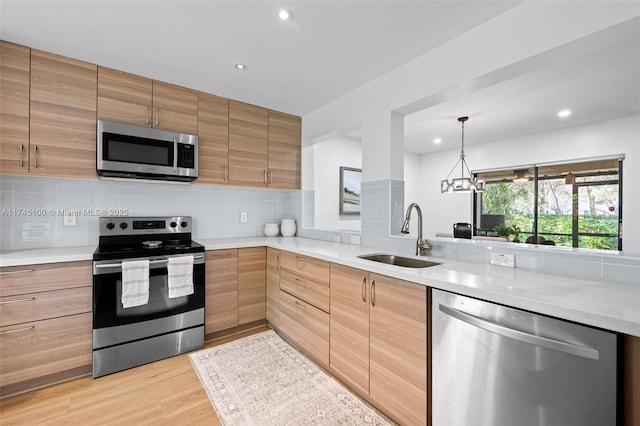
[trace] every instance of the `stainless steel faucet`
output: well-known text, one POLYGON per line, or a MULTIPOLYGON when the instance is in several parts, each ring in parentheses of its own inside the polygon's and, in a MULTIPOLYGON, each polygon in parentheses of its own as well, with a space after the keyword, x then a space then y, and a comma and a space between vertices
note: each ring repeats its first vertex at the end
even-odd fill
POLYGON ((405 219, 401 231, 402 233, 407 234, 409 233, 409 224, 411 216, 411 211, 415 206, 418 216, 418 236, 416 246, 416 255, 425 256, 427 251, 432 249, 432 244, 427 240, 422 238, 423 229, 422 226, 422 213, 420 208, 417 203, 411 203, 408 207, 406 213, 405 219))

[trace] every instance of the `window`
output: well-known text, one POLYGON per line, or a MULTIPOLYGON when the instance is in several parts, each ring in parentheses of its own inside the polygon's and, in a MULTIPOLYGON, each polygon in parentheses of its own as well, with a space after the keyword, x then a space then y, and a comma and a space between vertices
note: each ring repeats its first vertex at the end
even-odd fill
POLYGON ((584 248, 612 250, 622 250, 622 241, 620 233, 622 222, 621 212, 622 204, 621 190, 622 158, 556 164, 534 165, 514 169, 477 172, 477 176, 486 180, 486 192, 475 194, 474 203, 474 220, 476 235, 509 236, 513 241, 584 248))

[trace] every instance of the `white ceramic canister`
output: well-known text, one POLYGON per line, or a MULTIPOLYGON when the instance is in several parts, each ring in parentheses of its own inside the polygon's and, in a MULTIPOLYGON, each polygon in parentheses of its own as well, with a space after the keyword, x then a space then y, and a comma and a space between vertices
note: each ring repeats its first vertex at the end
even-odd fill
POLYGON ((282 235, 285 236, 294 236, 296 233, 296 226, 295 219, 282 219, 281 230, 282 235))
POLYGON ((264 235, 268 237, 273 237, 278 235, 279 233, 279 225, 276 223, 266 223, 264 226, 264 235))

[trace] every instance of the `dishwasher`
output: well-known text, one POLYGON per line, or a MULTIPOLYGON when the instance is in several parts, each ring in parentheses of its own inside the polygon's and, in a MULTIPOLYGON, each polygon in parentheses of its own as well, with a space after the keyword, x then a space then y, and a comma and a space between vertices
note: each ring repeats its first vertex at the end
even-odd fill
POLYGON ((618 336, 614 333, 455 294, 434 289, 432 300, 433 331, 432 340, 432 378, 433 426, 472 426, 615 425, 621 422, 617 407, 618 375, 617 364, 618 336))

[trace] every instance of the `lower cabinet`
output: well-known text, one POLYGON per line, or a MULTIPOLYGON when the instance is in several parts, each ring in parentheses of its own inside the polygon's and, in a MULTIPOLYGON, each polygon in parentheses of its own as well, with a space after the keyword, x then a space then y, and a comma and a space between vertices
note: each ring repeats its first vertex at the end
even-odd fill
POLYGON ((90 262, 70 262, 62 263, 0 268, 0 378, 0 397, 6 395, 80 375, 90 373, 92 364, 92 271, 90 262))
POLYGON ((402 424, 409 425, 423 425, 427 423, 427 287, 339 265, 331 264, 330 369, 335 375, 364 396, 368 397, 378 408, 402 424))
POLYGON ((280 289, 280 251, 272 248, 267 248, 267 256, 266 291, 266 318, 268 322, 277 328, 279 327, 280 309, 279 305, 280 289))
POLYGON ((205 333, 208 334, 232 328, 241 325, 265 319, 266 248, 264 247, 212 250, 206 252, 206 293, 205 316, 205 333))

